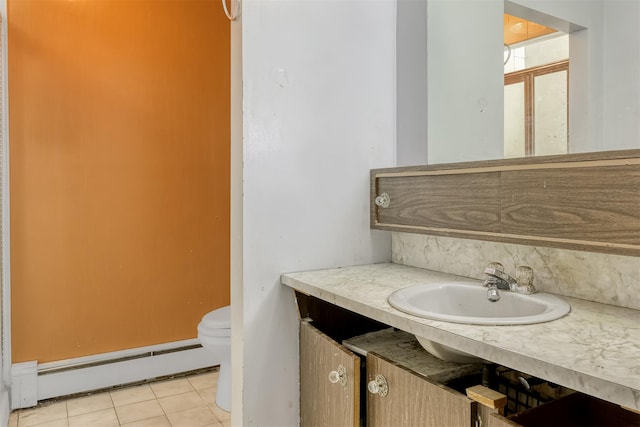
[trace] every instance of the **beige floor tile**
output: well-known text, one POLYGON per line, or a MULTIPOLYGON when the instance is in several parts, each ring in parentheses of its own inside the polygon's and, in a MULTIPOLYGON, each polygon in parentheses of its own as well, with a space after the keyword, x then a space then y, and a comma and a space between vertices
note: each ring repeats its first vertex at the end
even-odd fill
POLYGON ((194 389, 189 381, 185 378, 180 378, 171 380, 154 383, 150 384, 150 386, 157 398, 160 398, 189 392, 194 391, 194 389))
POLYGON ((110 392, 111 397, 115 406, 123 406, 131 404, 155 399, 156 397, 148 384, 121 389, 110 392))
POLYGON ((216 403, 216 399, 217 391, 215 387, 210 388, 202 389, 201 389, 197 391, 197 392, 201 398, 207 405, 214 404, 216 403))
POLYGON ((171 427, 201 427, 218 421, 214 414, 205 406, 201 406, 183 411, 171 413, 167 415, 171 423, 171 427))
POLYGON ((214 371, 171 380, 119 389, 107 393, 103 393, 46 404, 39 407, 14 411, 10 415, 8 427, 116 427, 120 425, 124 427, 231 427, 231 415, 215 405, 218 372, 214 371))
POLYGON ((231 413, 223 410, 216 405, 214 404, 209 406, 210 409, 218 419, 219 421, 223 422, 231 419, 231 413))
POLYGON ((38 424, 34 427, 67 427, 69 426, 67 417, 62 419, 60 419, 39 424, 38 424))
POLYGON ((7 427, 17 427, 18 425, 18 411, 14 411, 10 413, 10 414, 7 427))
POLYGON ((172 427, 169 421, 166 416, 159 416, 161 417, 156 417, 125 424, 121 424, 122 427, 172 427))
POLYGON ((182 411, 193 408, 206 405, 197 392, 193 391, 192 392, 180 394, 180 395, 170 396, 163 398, 157 400, 166 414, 182 411))
POLYGON ((218 371, 213 372, 209 372, 202 374, 191 376, 187 378, 194 388, 194 389, 199 390, 214 387, 217 383, 218 375, 218 371))
POLYGON ((109 393, 102 393, 94 395, 67 400, 67 409, 69 417, 88 413, 106 409, 113 408, 113 403, 109 393))
POLYGON ((45 423, 45 422, 49 422, 67 418, 67 407, 66 402, 63 401, 49 404, 45 404, 34 408, 21 410, 19 414, 18 425, 20 427, 27 427, 45 423))
POLYGON ((149 401, 145 401, 123 406, 117 406, 115 409, 119 419, 122 424, 160 416, 165 414, 156 400, 151 400, 149 401))
POLYGON ((114 408, 105 409, 79 415, 69 417, 69 427, 118 427, 119 425, 118 417, 116 415, 114 408))

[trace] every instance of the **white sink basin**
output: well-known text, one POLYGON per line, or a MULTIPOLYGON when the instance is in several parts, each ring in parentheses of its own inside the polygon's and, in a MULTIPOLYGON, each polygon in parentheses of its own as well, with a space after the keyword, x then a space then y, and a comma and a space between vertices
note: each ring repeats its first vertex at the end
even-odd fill
POLYGON ((554 295, 542 293, 527 295, 506 291, 500 291, 500 300, 496 302, 489 301, 487 297, 487 288, 480 283, 476 284, 471 282, 449 282, 443 283, 416 285, 395 291, 388 298, 389 304, 399 310, 420 317, 448 322, 481 325, 509 325, 541 323, 557 319, 569 313, 570 307, 566 301, 554 295))
MULTIPOLYGON (((492 302, 487 299, 487 289, 479 282, 448 282, 442 283, 416 285, 395 291, 387 299, 391 306, 403 312, 424 318, 447 322, 480 325, 512 325, 533 324, 555 320, 569 313, 570 305, 564 300, 554 295, 542 293, 526 295, 500 290, 500 301, 492 302)), ((442 345, 417 337, 423 347, 436 356, 446 360, 464 363, 473 361, 474 357, 442 345)))

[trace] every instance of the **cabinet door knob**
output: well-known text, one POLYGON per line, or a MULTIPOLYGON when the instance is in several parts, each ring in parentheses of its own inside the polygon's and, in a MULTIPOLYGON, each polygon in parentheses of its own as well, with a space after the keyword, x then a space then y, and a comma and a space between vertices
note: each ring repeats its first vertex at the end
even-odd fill
POLYGON ((388 193, 384 192, 375 198, 375 204, 380 207, 384 208, 388 208, 390 205, 390 201, 391 201, 390 197, 388 193))
POLYGON ((343 365, 339 365, 337 370, 334 370, 330 372, 328 377, 330 382, 334 384, 338 383, 343 386, 347 386, 347 376, 346 369, 343 365))
POLYGON ((382 397, 387 396, 389 390, 387 381, 385 377, 381 374, 377 374, 373 380, 369 381, 367 388, 368 388, 369 392, 373 394, 377 394, 382 397))

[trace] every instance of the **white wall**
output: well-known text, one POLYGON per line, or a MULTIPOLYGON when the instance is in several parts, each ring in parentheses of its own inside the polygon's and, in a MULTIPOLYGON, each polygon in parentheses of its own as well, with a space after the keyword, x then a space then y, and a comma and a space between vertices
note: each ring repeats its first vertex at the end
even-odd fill
MULTIPOLYGON (((278 283, 282 272, 381 262, 390 259, 390 235, 369 230, 369 169, 395 165, 395 12, 395 1, 285 1, 243 0, 242 5, 242 77, 243 117, 242 280, 233 279, 232 304, 242 306, 242 346, 233 346, 234 380, 233 425, 297 426, 299 413, 298 336, 297 314, 292 292, 278 283), (242 392, 237 391, 236 379, 242 380, 242 392)), ((238 236, 239 230, 235 230, 232 241, 238 236)))

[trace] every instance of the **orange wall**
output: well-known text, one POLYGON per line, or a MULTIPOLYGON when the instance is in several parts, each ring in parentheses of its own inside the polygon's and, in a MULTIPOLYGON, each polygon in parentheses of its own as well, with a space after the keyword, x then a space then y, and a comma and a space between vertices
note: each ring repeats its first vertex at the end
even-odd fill
POLYGON ((218 2, 207 0, 8 0, 11 209, 12 333, 13 363, 27 360, 50 361, 197 337, 196 326, 204 312, 229 304, 229 83, 229 24, 218 2))

